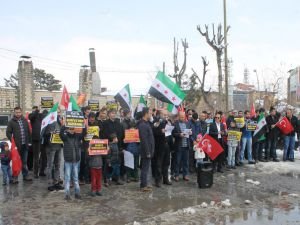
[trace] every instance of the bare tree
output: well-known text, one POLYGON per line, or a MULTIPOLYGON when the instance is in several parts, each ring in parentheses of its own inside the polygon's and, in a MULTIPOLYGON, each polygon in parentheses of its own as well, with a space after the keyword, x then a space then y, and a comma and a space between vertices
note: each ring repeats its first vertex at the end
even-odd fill
POLYGON ((174 70, 174 74, 172 75, 168 75, 172 78, 174 78, 179 87, 182 87, 186 69, 187 56, 187 52, 188 44, 186 40, 187 39, 181 40, 181 42, 183 49, 183 62, 180 68, 179 67, 178 57, 179 45, 179 44, 174 37, 174 47, 173 58, 174 70))
MULTIPOLYGON (((215 51, 217 59, 218 73, 218 82, 219 100, 219 104, 221 104, 223 90, 222 87, 222 82, 223 78, 222 71, 222 55, 225 47, 224 44, 224 35, 222 32, 222 26, 223 25, 219 24, 217 30, 217 34, 215 31, 215 27, 213 23, 212 26, 212 38, 209 33, 209 29, 208 25, 205 25, 205 31, 202 30, 200 25, 197 26, 197 29, 202 36, 206 38, 205 39, 208 45, 215 51)), ((227 33, 228 31, 230 27, 227 27, 227 33)))

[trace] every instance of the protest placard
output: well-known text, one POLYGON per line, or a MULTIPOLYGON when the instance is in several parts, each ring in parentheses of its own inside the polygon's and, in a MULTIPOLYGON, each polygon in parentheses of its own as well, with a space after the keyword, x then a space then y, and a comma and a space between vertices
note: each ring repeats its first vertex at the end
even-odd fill
POLYGON ((89 126, 87 129, 87 133, 85 137, 85 141, 89 141, 95 136, 99 137, 99 127, 97 126, 89 126))
POLYGON ((109 148, 108 145, 108 140, 106 139, 92 139, 89 144, 89 150, 88 148, 89 155, 107 155, 108 153, 109 148))
POLYGON ((124 143, 131 143, 140 142, 139 133, 138 129, 127 129, 129 130, 125 130, 125 136, 124 143))
POLYGON ((239 128, 243 128, 245 126, 245 122, 244 117, 240 117, 242 118, 234 118, 234 119, 236 123, 236 127, 239 128))
POLYGON ((49 109, 53 107, 54 104, 53 97, 41 97, 41 108, 49 108, 49 109))
POLYGON ((59 134, 58 130, 57 132, 52 133, 51 135, 50 142, 53 144, 63 144, 63 142, 60 137, 59 134))
POLYGON ((243 132, 236 131, 228 130, 228 133, 227 140, 232 141, 240 141, 242 133, 243 132))
POLYGON ((78 111, 67 111, 66 113, 65 126, 71 128, 83 128, 85 127, 85 123, 83 113, 78 111))
POLYGON ((91 109, 91 111, 96 112, 100 111, 99 110, 99 101, 97 100, 88 100, 88 105, 91 109))
POLYGON ((246 123, 246 130, 249 131, 255 131, 257 127, 257 122, 255 121, 250 121, 246 123))

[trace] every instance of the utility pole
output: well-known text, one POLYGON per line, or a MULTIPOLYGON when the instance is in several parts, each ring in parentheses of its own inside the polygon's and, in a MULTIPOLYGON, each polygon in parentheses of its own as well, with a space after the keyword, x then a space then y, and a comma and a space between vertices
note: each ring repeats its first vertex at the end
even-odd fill
POLYGON ((229 110, 229 99, 228 82, 228 64, 227 47, 227 23, 226 6, 226 0, 223 0, 224 20, 224 47, 225 45, 224 52, 224 58, 225 64, 224 62, 225 68, 224 67, 225 71, 224 72, 225 76, 225 102, 226 106, 225 107, 225 111, 228 112, 229 110))

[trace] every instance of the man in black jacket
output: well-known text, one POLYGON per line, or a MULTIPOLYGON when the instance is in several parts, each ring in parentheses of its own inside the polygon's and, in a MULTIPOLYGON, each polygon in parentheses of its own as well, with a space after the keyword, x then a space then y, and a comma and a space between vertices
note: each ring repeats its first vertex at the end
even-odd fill
POLYGON ((270 111, 270 116, 269 114, 266 118, 267 125, 268 127, 267 140, 268 144, 267 145, 268 147, 268 151, 266 151, 266 154, 265 158, 268 162, 271 157, 274 162, 279 162, 278 158, 277 160, 276 148, 278 140, 279 130, 275 125, 279 120, 280 114, 278 115, 275 108, 271 106, 270 111))
MULTIPOLYGON (((15 107, 14 110, 14 116, 8 123, 6 134, 7 138, 11 141, 13 136, 17 147, 22 161, 22 170, 23 180, 26 181, 32 181, 32 178, 29 177, 28 172, 27 164, 28 152, 28 145, 31 137, 30 136, 29 126, 27 121, 22 115, 22 109, 19 107, 15 107)), ((19 177, 14 177, 12 182, 17 182, 18 178, 19 177)))
POLYGON ((172 133, 175 139, 175 147, 177 154, 177 162, 175 176, 175 181, 178 182, 179 180, 179 173, 180 167, 182 164, 183 180, 188 181, 189 181, 188 175, 189 165, 189 155, 190 143, 189 139, 192 134, 191 128, 189 124, 186 121, 185 113, 183 112, 179 112, 179 121, 176 121, 174 125, 174 129, 172 133))
MULTIPOLYGON (((35 106, 31 109, 33 110, 32 113, 29 114, 29 118, 32 128, 32 140, 33 160, 33 167, 34 177, 38 179, 39 167, 40 150, 41 144, 41 139, 40 135, 41 131, 41 125, 43 118, 43 116, 37 106, 35 106)), ((44 174, 44 171, 40 171, 43 172, 44 174)))
POLYGON ((170 163, 170 150, 168 142, 168 138, 165 135, 165 128, 168 122, 167 119, 167 111, 165 110, 160 110, 162 111, 158 111, 157 117, 154 121, 153 130, 155 141, 154 161, 156 161, 155 170, 155 184, 157 187, 161 187, 161 182, 163 178, 163 183, 167 185, 171 185, 171 181, 170 183, 168 176, 168 171, 170 163))
POLYGON ((283 161, 290 160, 288 161, 294 162, 294 157, 295 139, 295 134, 298 130, 298 121, 297 117, 293 115, 293 113, 291 109, 288 109, 286 112, 286 116, 289 121, 294 129, 293 131, 286 135, 285 134, 284 141, 284 150, 283 161))
MULTIPOLYGON (((217 141, 218 141, 221 146, 223 146, 222 137, 224 134, 225 136, 225 130, 224 125, 220 122, 221 118, 221 114, 220 113, 216 113, 215 116, 214 121, 211 125, 210 123, 209 134, 209 135, 217 141)), ((216 171, 222 173, 224 172, 222 168, 223 166, 224 158, 225 154, 224 151, 213 161, 214 167, 214 171, 216 171)))
POLYGON ((145 107, 142 111, 141 116, 142 114, 142 119, 138 122, 137 126, 139 131, 140 138, 140 142, 141 164, 141 181, 140 185, 141 191, 145 192, 152 191, 152 189, 149 185, 148 183, 148 179, 151 162, 151 158, 153 157, 154 153, 155 144, 152 129, 149 122, 151 115, 149 111, 149 108, 145 107))

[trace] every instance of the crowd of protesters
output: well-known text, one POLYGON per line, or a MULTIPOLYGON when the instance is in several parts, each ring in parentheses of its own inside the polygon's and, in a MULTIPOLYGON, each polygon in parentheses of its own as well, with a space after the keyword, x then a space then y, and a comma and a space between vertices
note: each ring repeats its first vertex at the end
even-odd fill
MULTIPOLYGON (((219 110, 214 113, 203 111, 199 114, 193 110, 179 111, 177 115, 172 115, 165 109, 160 110, 145 108, 133 117, 129 110, 123 109, 118 112, 114 109, 107 110, 104 106, 97 114, 88 107, 84 107, 83 112, 87 126, 99 126, 99 134, 94 136, 93 139, 109 139, 109 151, 107 155, 88 155, 89 141, 85 140, 86 128, 79 132, 72 128, 68 128, 64 126, 63 116, 59 114, 56 122, 48 125, 45 131, 41 137, 41 123, 47 112, 41 113, 37 107, 33 107, 33 111, 29 116, 29 120, 24 118, 21 108, 15 107, 13 118, 9 121, 6 132, 7 137, 10 141, 13 135, 22 163, 22 173, 24 182, 32 182, 33 178, 28 173, 28 153, 30 148, 32 149, 33 175, 36 180, 41 176, 47 177, 49 191, 65 189, 65 199, 70 200, 70 187, 74 186, 75 192, 75 198, 80 199, 80 186, 91 184, 91 196, 102 196, 102 181, 108 189, 111 184, 122 185, 126 182, 140 182, 141 191, 147 192, 152 190, 151 179, 152 174, 155 186, 159 188, 163 185, 172 185, 172 181, 179 182, 181 174, 183 181, 189 181, 191 175, 206 161, 211 160, 199 146, 199 141, 207 134, 214 138, 225 150, 213 160, 213 171, 221 173, 242 166, 245 162, 252 164, 271 161, 280 162, 276 150, 279 142, 283 139, 283 156, 281 160, 294 162, 294 151, 299 129, 299 121, 291 109, 287 109, 284 114, 278 113, 275 108, 271 108, 268 113, 262 108, 256 111, 256 115, 250 115, 250 111, 242 111, 232 110, 227 117, 219 110), (244 118, 245 123, 258 120, 261 116, 265 117, 266 125, 259 136, 253 139, 253 132, 237 124, 235 118, 244 118), (139 129, 140 143, 124 143, 125 129, 139 129), (279 129, 275 126, 284 115, 294 128, 289 134, 282 135, 279 129), (132 153, 134 157, 134 168, 127 168, 124 164, 124 150, 132 153), (227 140, 227 135, 230 130, 243 132, 240 140, 227 140), (52 143, 50 139, 53 133, 58 133, 64 144, 52 143), (175 127, 169 136, 165 134, 167 125, 175 127), (64 159, 64 167, 59 166, 64 159), (64 177, 60 177, 63 171, 64 177)), ((1 166, 3 173, 3 185, 18 183, 18 177, 12 177, 10 165, 10 150, 6 142, 1 142, 1 166)))

